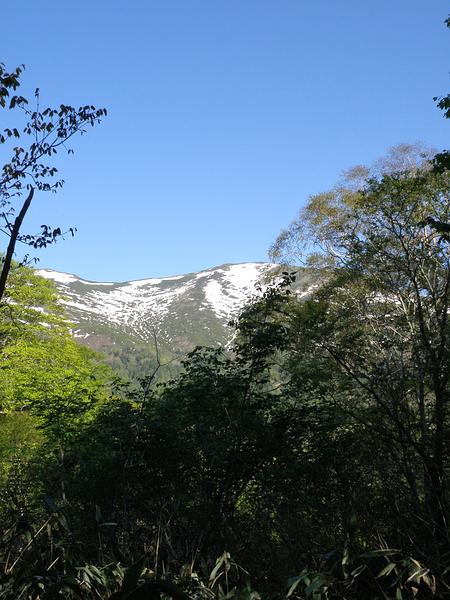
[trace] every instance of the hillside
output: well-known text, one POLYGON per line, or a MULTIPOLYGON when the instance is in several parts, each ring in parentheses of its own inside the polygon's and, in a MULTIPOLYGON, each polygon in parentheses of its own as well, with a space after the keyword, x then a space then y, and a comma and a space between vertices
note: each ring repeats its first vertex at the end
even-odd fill
POLYGON ((225 346, 232 340, 233 330, 228 324, 257 293, 256 286, 275 273, 277 266, 266 263, 245 263, 241 264, 228 264, 195 273, 157 279, 153 278, 121 283, 86 281, 74 275, 44 269, 36 271, 39 275, 53 280, 64 300, 69 318, 75 326, 75 335, 80 342, 103 353, 118 373, 134 378, 144 374, 155 365, 156 347, 163 362, 174 359, 166 369, 165 376, 169 376, 178 370, 180 361, 184 355, 198 345, 225 346))

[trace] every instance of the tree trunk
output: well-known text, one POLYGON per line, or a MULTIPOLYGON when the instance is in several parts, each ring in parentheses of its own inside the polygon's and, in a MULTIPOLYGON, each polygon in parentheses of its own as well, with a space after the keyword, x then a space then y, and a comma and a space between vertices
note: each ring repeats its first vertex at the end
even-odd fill
POLYGON ((34 188, 31 187, 29 194, 23 205, 21 210, 18 216, 15 220, 14 225, 11 231, 11 235, 10 240, 5 257, 2 270, 0 276, 0 303, 3 297, 6 285, 7 278, 11 267, 11 263, 15 246, 22 222, 29 207, 34 193, 34 188))

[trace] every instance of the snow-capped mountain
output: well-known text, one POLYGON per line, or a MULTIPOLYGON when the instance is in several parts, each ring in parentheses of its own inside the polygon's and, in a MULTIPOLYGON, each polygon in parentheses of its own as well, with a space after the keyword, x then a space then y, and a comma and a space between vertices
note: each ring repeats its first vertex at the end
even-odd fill
POLYGON ((131 344, 141 349, 145 346, 155 349, 155 339, 159 347, 168 352, 186 352, 198 345, 216 346, 228 344, 234 332, 228 324, 231 319, 237 316, 245 304, 258 294, 256 287, 258 283, 264 282, 277 267, 267 263, 245 263, 241 264, 228 264, 196 273, 158 279, 153 278, 121 283, 90 282, 73 275, 43 269, 36 271, 39 275, 53 280, 59 292, 63 296, 69 318, 75 326, 75 335, 81 342, 97 349, 110 351, 110 345, 131 344))

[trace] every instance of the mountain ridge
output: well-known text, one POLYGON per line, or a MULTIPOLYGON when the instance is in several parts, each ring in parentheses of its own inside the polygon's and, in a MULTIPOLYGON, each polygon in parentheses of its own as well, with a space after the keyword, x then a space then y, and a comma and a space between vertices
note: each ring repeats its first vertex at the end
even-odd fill
POLYGON ((280 266, 269 263, 252 263, 226 264, 201 271, 164 278, 149 278, 123 282, 94 282, 85 280, 75 275, 44 269, 35 270, 37 274, 52 280, 61 296, 69 319, 73 323, 75 336, 79 342, 100 351, 110 357, 116 355, 119 361, 124 347, 131 356, 155 356, 157 351, 168 357, 181 357, 198 345, 211 346, 228 346, 235 332, 228 322, 237 317, 247 302, 261 294, 268 281, 276 276, 280 266))

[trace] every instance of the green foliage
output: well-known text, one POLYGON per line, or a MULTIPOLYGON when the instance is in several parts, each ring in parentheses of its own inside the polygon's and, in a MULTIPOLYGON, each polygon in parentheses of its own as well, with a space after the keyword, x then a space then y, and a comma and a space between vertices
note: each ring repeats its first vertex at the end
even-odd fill
POLYGON ((309 197, 305 206, 300 210, 297 218, 293 220, 287 229, 282 231, 270 248, 269 255, 273 261, 288 265, 300 264, 315 270, 321 268, 320 278, 323 278, 327 269, 338 265, 345 256, 346 248, 343 238, 359 231, 360 225, 358 214, 355 210, 360 194, 370 179, 379 180, 385 174, 393 174, 405 171, 412 173, 421 172, 430 169, 430 161, 437 152, 420 142, 412 144, 401 144, 391 148, 385 157, 375 161, 371 167, 359 165, 343 172, 341 180, 332 190, 309 197))
POLYGON ((21 267, 13 269, 5 297, 6 301, 1 308, 0 334, 3 344, 0 360, 0 388, 3 410, 30 410, 40 418, 41 424, 48 428, 57 428, 61 422, 76 419, 77 415, 85 411, 99 395, 104 385, 105 369, 98 366, 95 353, 77 345, 71 334, 68 323, 63 319, 62 309, 52 283, 34 274, 31 268, 21 267))
POLYGON ((39 333, 45 332, 48 327, 54 331, 68 330, 64 321, 58 295, 52 282, 36 275, 31 268, 23 267, 18 268, 17 264, 13 263, 9 282, 4 295, 4 302, 0 304, 0 348, 3 353, 6 346, 10 347, 22 340, 34 340, 39 333))
MULTIPOLYGON (((381 549, 361 553, 357 555, 352 563, 351 570, 346 577, 339 576, 335 565, 329 560, 334 553, 321 557, 319 570, 305 569, 297 576, 290 578, 286 587, 286 597, 310 598, 314 600, 321 600, 337 598, 356 599, 361 600, 375 598, 382 598, 388 600, 395 600, 419 597, 424 599, 436 597, 436 579, 430 572, 429 568, 423 566, 416 560, 409 556, 405 556, 397 549, 381 549)), ((449 590, 448 586, 444 585, 442 592, 449 590)))
MULTIPOLYGON (((184 355, 174 353, 162 348, 146 343, 131 340, 127 335, 113 334, 109 330, 105 335, 106 340, 98 344, 98 349, 104 357, 103 362, 108 365, 115 374, 125 380, 135 382, 154 371, 158 364, 158 353, 161 365, 158 371, 158 381, 167 381, 176 378, 181 371, 184 355)), ((98 327, 95 332, 101 334, 102 329, 98 327)))
POLYGON ((113 394, 107 398, 95 357, 72 342, 60 314, 53 314, 51 289, 40 290, 49 303, 46 312, 20 288, 28 289, 25 275, 9 293, 22 297, 17 327, 12 312, 5 323, 2 390, 6 411, 4 423, 13 430, 14 418, 23 423, 22 437, 5 432, 0 440, 5 498, 3 511, 20 510, 28 522, 41 522, 31 536, 39 550, 31 563, 25 541, 10 547, 17 563, 6 581, 33 597, 42 582, 47 593, 77 597, 152 598, 242 598, 279 597, 284 584, 291 578, 285 594, 303 598, 375 598, 442 597, 447 588, 446 534, 443 527, 448 489, 448 409, 447 402, 449 257, 447 240, 426 220, 429 215, 443 223, 447 218, 448 177, 430 170, 391 174, 366 183, 353 197, 347 220, 359 226, 339 229, 340 258, 333 268, 327 262, 326 277, 304 296, 293 290, 294 275, 287 273, 241 313, 232 349, 197 348, 184 360, 182 373, 173 380, 158 382, 158 356, 149 376, 135 385, 117 381, 113 394), (61 529, 52 555, 59 572, 49 568, 48 543, 35 536, 45 521, 39 498, 44 494, 61 529), (26 564, 28 580, 16 569, 26 564))
MULTIPOLYGON (((13 266, 0 308, 0 512, 6 524, 0 544, 0 598, 69 598, 246 600, 274 598, 285 596, 311 599, 442 598, 449 592, 448 495, 450 491, 449 403, 450 357, 449 339, 450 259, 448 240, 450 181, 448 172, 429 168, 430 151, 418 144, 398 147, 372 166, 351 169, 333 190, 311 197, 297 220, 278 239, 270 251, 277 260, 298 259, 310 269, 299 273, 306 284, 303 295, 294 288, 295 274, 286 272, 245 309, 234 324, 236 335, 231 349, 196 347, 183 362, 162 374, 167 349, 150 354, 138 344, 111 353, 117 372, 148 375, 130 384, 118 380, 107 394, 105 370, 94 352, 75 343, 52 285, 26 268, 13 266)), ((44 177, 55 174, 50 167, 24 161, 40 152, 49 157, 58 146, 51 146, 60 118, 63 137, 78 132, 82 121, 93 124, 102 115, 88 107, 86 114, 62 106, 60 111, 33 112, 26 134, 36 136, 32 154, 18 148, 7 170, 11 179, 2 183, 4 218, 9 220, 24 174, 38 189, 51 189, 44 177), (75 119, 70 130, 65 119, 75 119)), ((0 105, 5 106, 9 91, 17 88, 20 71, 7 76, 2 69, 3 84, 0 105)), ((61 233, 46 227, 42 237, 23 238, 32 245, 43 245, 61 233)), ((24 99, 17 97, 9 102, 27 112, 24 99)), ((17 133, 10 128, 0 140, 4 144, 17 133)), ((109 339, 111 351, 122 334, 109 339)))
POLYGON ((248 572, 239 565, 233 560, 228 552, 224 552, 217 560, 209 574, 205 563, 203 563, 203 577, 199 577, 197 573, 192 573, 191 578, 198 589, 191 585, 191 593, 195 598, 199 598, 223 600, 234 598, 237 600, 260 600, 260 595, 253 589, 248 572))
POLYGON ((152 600, 170 597, 174 600, 189 600, 189 596, 179 587, 170 581, 159 578, 145 567, 145 556, 126 569, 115 563, 99 567, 93 564, 87 564, 76 555, 84 549, 75 541, 70 531, 67 519, 63 511, 54 509, 46 520, 38 525, 23 518, 16 520, 5 532, 0 542, 0 599, 27 598, 34 600, 46 600, 52 598, 59 598, 79 600, 88 600, 99 598, 114 600, 152 600), (14 559, 11 559, 11 551, 14 547, 14 559))
POLYGON ((124 572, 118 567, 111 566, 100 569, 93 565, 77 564, 76 552, 78 549, 71 535, 64 512, 54 511, 41 524, 34 523, 22 517, 14 521, 5 531, 1 540, 0 549, 1 553, 0 598, 19 598, 24 597, 37 600, 48 598, 90 599, 109 596, 109 591, 117 586, 124 572))
MULTIPOLYGON (((36 498, 43 490, 44 476, 35 480, 37 463, 57 457, 58 469, 52 471, 58 473, 59 493, 66 499, 65 481, 66 477, 65 448, 81 426, 88 421, 93 407, 105 397, 105 384, 108 372, 93 352, 76 344, 66 321, 53 284, 47 280, 36 275, 31 268, 13 266, 0 309, 0 338, 2 342, 0 354, 0 398, 2 410, 2 432, 0 446, 4 445, 4 451, 0 451, 0 484, 2 489, 4 509, 36 503, 36 498)), ((52 488, 52 496, 57 492, 52 488)))
POLYGON ((42 492, 37 481, 33 486, 33 493, 29 494, 29 484, 28 469, 39 454, 45 441, 41 431, 37 428, 36 421, 29 413, 18 412, 0 413, 0 514, 4 515, 8 514, 12 507, 16 506, 26 499, 30 501, 34 495, 42 492))
MULTIPOLYGON (((446 521, 449 484, 448 441, 449 413, 448 400, 450 256, 445 232, 434 223, 449 223, 449 174, 427 170, 396 172, 368 181, 347 206, 345 227, 335 220, 326 238, 337 240, 333 247, 323 247, 324 282, 292 311, 288 322, 292 345, 288 358, 292 377, 290 384, 300 390, 305 384, 320 397, 322 407, 329 405, 327 427, 320 438, 328 465, 335 469, 344 502, 353 506, 362 518, 357 539, 343 547, 344 581, 351 580, 350 573, 362 573, 363 565, 352 566, 357 546, 368 547, 378 538, 409 552, 411 558, 390 562, 382 576, 395 575, 399 583, 392 597, 402 597, 410 582, 421 585, 431 597, 436 575, 447 568, 449 541, 446 521), (343 417, 344 429, 351 433, 347 441, 355 453, 352 457, 341 447, 338 466, 332 459, 338 430, 329 417, 334 413, 343 417)), ((314 571, 309 565, 295 582, 307 596, 328 597, 337 580, 334 572, 314 571)), ((332 485, 332 474, 325 472, 326 486, 332 485)), ((437 585, 441 592, 446 589, 445 576, 437 585)), ((322 522, 330 522, 321 509, 322 522)), ((352 540, 347 522, 347 540, 352 540)), ((312 458, 314 444, 307 449, 312 458)), ((311 414, 320 417, 316 407, 311 414)))
POLYGON ((252 600, 261 598, 252 588, 247 572, 234 562, 227 551, 220 557, 210 574, 206 573, 201 578, 195 573, 171 579, 159 576, 145 565, 149 559, 144 555, 125 569, 120 564, 112 562, 102 566, 87 563, 82 559, 83 547, 71 533, 64 511, 57 509, 50 501, 51 511, 48 517, 39 522, 32 522, 22 517, 16 520, 5 530, 0 542, 0 599, 29 598, 33 600, 46 600, 50 598, 85 600, 100 598, 107 600, 189 600, 190 598, 252 600))
MULTIPOLYGON (((57 171, 48 161, 67 140, 106 114, 91 107, 40 110, 37 90, 35 111, 28 110, 26 98, 16 95, 22 68, 8 74, 0 64, 0 108, 18 109, 26 123, 3 130, 1 145, 28 138, 29 145, 13 147, 0 176, 0 215, 10 239, 0 280, 0 514, 4 524, 0 541, 0 600, 33 599, 189 600, 250 600, 263 598, 358 599, 446 598, 450 592, 450 539, 448 531, 450 480, 450 333, 448 320, 450 295, 450 179, 444 154, 429 163, 434 152, 420 144, 398 146, 370 167, 351 168, 332 190, 311 197, 298 216, 271 247, 271 257, 281 262, 299 262, 307 267, 304 295, 293 289, 295 275, 287 273, 244 310, 234 324, 237 332, 231 349, 197 347, 184 360, 181 373, 168 370, 160 378, 167 351, 152 356, 136 344, 111 353, 116 370, 137 377, 144 368, 147 376, 128 385, 117 379, 112 394, 105 391, 106 374, 96 354, 75 344, 52 284, 10 261, 17 239, 37 248, 59 238, 62 230, 44 225, 40 234, 21 234, 20 227, 35 190, 56 190, 63 182, 48 183, 57 171), (29 197, 16 205, 25 188, 29 197)), ((448 117, 449 97, 436 100, 448 117)))

